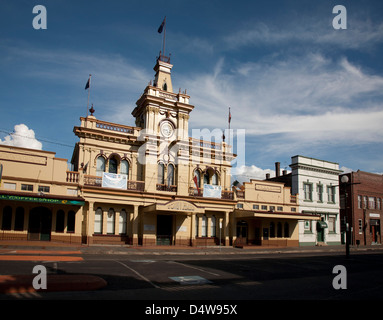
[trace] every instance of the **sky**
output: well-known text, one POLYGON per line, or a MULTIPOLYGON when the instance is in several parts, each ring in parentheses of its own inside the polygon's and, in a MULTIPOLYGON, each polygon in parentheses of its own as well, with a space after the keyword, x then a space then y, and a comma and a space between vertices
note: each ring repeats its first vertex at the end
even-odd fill
POLYGON ((233 172, 242 182, 253 178, 263 179, 267 172, 273 176, 275 162, 281 162, 281 169, 290 170, 291 156, 300 155, 339 163, 340 168, 346 172, 359 170, 383 174, 383 2, 350 0, 330 1, 261 0, 257 1, 197 0, 144 1, 0 0, 0 143, 52 151, 60 158, 71 159, 73 148, 78 139, 73 132, 73 127, 80 125, 80 117, 86 116, 88 93, 84 88, 90 74, 92 74, 90 101, 94 106, 96 119, 134 126, 134 119, 131 114, 136 102, 149 82, 155 78, 153 68, 162 45, 163 35, 156 31, 166 15, 166 55, 171 54, 173 88, 175 92, 186 89, 194 109, 189 118, 189 129, 224 129, 228 127, 228 111, 230 106, 235 148, 241 131, 245 147, 238 150, 241 161, 233 162, 233 172), (34 29, 33 22, 40 12, 32 13, 36 4, 46 7, 47 29, 34 29), (344 5, 346 19, 339 20, 339 11, 332 12, 335 5, 344 5), (345 24, 346 29, 335 29, 333 22, 345 24))

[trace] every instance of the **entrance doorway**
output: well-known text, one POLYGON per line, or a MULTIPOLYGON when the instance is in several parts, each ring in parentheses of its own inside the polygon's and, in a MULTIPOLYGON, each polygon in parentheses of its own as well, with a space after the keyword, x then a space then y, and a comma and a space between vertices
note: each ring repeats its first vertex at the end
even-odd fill
POLYGON ((157 225, 156 244, 159 245, 171 245, 172 243, 173 231, 173 216, 171 215, 157 215, 157 225))
POLYGON ((372 237, 372 242, 373 244, 377 244, 379 241, 378 236, 380 233, 380 220, 372 219, 370 221, 370 233, 372 237))
POLYGON ((245 245, 247 244, 248 232, 248 223, 245 221, 242 220, 237 222, 237 241, 236 239, 237 244, 245 245))
POLYGON ((30 211, 29 217, 28 236, 28 240, 33 240, 50 241, 51 235, 52 213, 48 208, 44 207, 36 207, 30 211))

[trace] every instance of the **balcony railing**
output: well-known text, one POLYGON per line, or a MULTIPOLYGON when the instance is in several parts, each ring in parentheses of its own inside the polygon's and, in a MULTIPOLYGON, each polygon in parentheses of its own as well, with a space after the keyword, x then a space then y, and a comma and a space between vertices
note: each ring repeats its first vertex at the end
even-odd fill
MULTIPOLYGON (((90 186, 94 186, 101 187, 102 185, 102 177, 98 176, 84 175, 84 185, 90 186)), ((143 192, 144 190, 145 183, 144 181, 140 181, 128 180, 127 183, 127 189, 125 190, 130 190, 139 191, 143 192)))
MULTIPOLYGON (((203 197, 203 188, 200 188, 198 193, 198 189, 197 188, 189 187, 189 196, 198 197, 203 197)), ((234 195, 233 191, 227 191, 223 190, 221 193, 221 199, 229 200, 233 200, 234 199, 234 195)))
POLYGON ((77 183, 79 182, 79 172, 73 171, 67 171, 66 174, 67 172, 66 182, 77 183))
POLYGON ((159 191, 178 192, 177 191, 177 186, 175 185, 170 185, 170 186, 163 184, 156 184, 156 190, 159 191))

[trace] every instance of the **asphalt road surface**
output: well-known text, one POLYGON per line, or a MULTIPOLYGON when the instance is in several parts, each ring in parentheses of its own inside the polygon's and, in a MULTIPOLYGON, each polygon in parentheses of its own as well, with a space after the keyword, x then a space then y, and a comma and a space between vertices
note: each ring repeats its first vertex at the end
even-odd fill
MULTIPOLYGON (((103 254, 81 255, 81 259, 62 261, 56 259, 41 261, 36 257, 29 261, 0 261, 0 275, 31 274, 34 266, 39 265, 45 266, 48 274, 57 274, 96 275, 104 279, 107 283, 105 287, 92 291, 34 292, 0 294, 1 300, 98 300, 144 300, 144 306, 153 306, 152 301, 186 301, 190 304, 194 301, 228 301, 232 304, 237 301, 272 300, 383 300, 383 250, 374 252, 354 253, 347 259, 343 253, 300 254, 279 254, 195 255, 148 254, 139 255, 103 254), (334 266, 343 266, 344 272, 334 272, 334 266), (334 288, 334 283, 342 284, 343 288, 338 289, 334 288)), ((153 307, 149 312, 156 311, 153 307)))

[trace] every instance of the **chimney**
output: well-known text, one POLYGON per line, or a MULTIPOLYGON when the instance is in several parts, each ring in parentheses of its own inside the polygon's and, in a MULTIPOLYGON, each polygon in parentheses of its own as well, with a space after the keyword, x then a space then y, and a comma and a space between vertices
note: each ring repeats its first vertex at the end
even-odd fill
POLYGON ((287 175, 287 170, 283 170, 283 174, 284 176, 287 175))
POLYGON ((270 173, 266 173, 266 180, 269 180, 270 178, 270 173))
POLYGON ((280 162, 276 162, 275 165, 276 177, 279 177, 280 175, 280 162))

